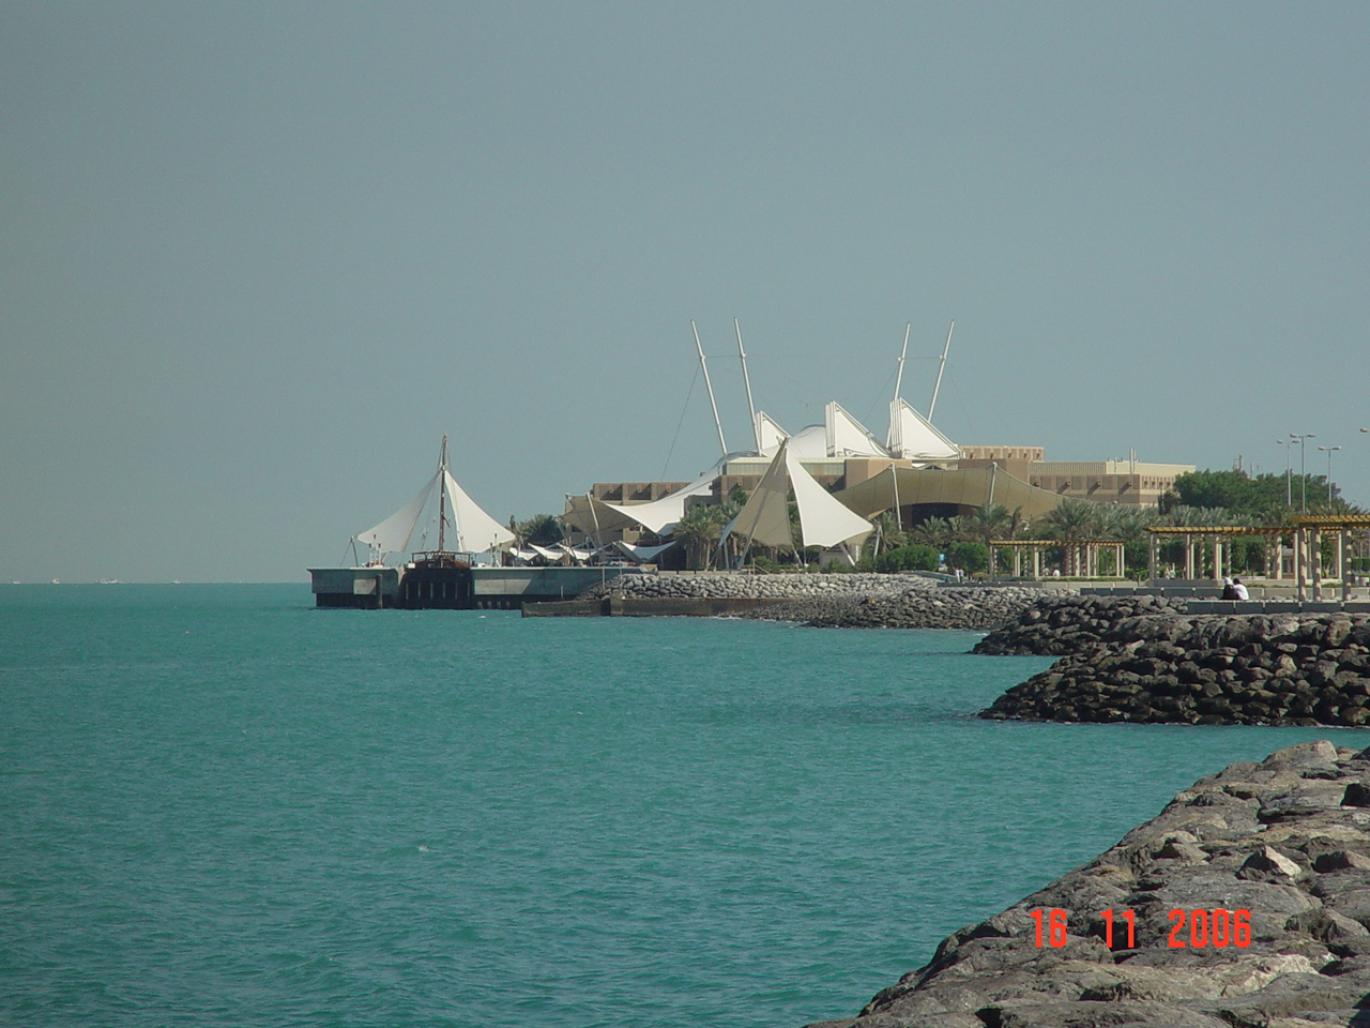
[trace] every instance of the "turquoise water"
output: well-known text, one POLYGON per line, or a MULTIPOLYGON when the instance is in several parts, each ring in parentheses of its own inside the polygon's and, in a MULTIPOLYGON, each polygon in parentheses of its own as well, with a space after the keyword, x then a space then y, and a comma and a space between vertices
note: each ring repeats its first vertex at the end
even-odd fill
POLYGON ((993 913, 1106 847, 1198 776, 1309 737, 1363 747, 1370 736, 1347 730, 1034 725, 977 721, 972 713, 1049 660, 966 656, 973 633, 828 631, 750 622, 695 620, 523 620, 509 613, 315 611, 301 586, 0 587, 0 1022, 30 1024, 325 1023, 355 1025, 791 1025, 854 1013, 874 992, 925 960, 946 932, 993 913))

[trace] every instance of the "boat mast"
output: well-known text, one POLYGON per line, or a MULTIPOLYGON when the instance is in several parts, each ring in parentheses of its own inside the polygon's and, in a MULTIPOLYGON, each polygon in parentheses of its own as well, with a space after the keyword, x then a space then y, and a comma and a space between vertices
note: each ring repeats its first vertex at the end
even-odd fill
POLYGON ((706 384, 722 454, 725 458, 728 453, 727 446, 722 428, 715 397, 710 378, 705 357, 695 321, 691 319, 691 324, 700 364, 706 384))
POLYGON ((955 323, 954 318, 950 323, 948 333, 940 359, 939 368, 929 409, 927 419, 929 423, 933 422, 935 407, 940 389, 948 353, 954 331, 955 323))
POLYGON ((446 482, 445 473, 447 466, 447 437, 445 433, 442 438, 439 466, 439 484, 440 506, 438 552, 444 551, 445 533, 445 512, 446 482))
POLYGON ((753 397, 739 320, 735 318, 734 323, 750 415, 750 422, 753 429, 757 453, 761 454, 762 446, 760 432, 753 400, 753 397))

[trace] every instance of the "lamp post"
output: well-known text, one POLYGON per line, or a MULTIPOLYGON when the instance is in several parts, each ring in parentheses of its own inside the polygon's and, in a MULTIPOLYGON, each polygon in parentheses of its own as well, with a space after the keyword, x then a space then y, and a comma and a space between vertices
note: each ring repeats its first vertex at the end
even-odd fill
POLYGON ((1302 434, 1290 433, 1290 438, 1299 442, 1301 453, 1301 512, 1306 513, 1307 509, 1306 470, 1306 439, 1317 437, 1315 433, 1306 433, 1302 434))
POLYGON ((1318 451, 1327 452, 1328 466, 1327 480, 1328 490, 1328 502, 1331 503, 1333 499, 1332 464, 1333 453, 1342 449, 1342 445, 1332 445, 1328 446, 1317 446, 1318 451))
POLYGON ((1292 450, 1290 449, 1293 440, 1277 439, 1275 444, 1280 445, 1286 449, 1286 508, 1292 507, 1292 450))

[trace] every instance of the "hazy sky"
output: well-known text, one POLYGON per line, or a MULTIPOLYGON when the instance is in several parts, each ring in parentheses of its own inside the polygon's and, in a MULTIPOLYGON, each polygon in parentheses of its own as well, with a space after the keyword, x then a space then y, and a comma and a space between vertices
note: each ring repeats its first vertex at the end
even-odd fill
POLYGON ((67 3, 3 1, 0 28, 0 579, 302 580, 306 565, 337 562, 349 537, 405 502, 431 472, 441 432, 452 435, 454 474, 496 518, 556 510, 595 480, 690 478, 718 455, 688 322, 698 319, 733 446, 749 437, 730 319, 741 318, 758 404, 795 431, 835 398, 881 435, 904 323, 914 323, 904 396, 924 410, 948 319, 958 324, 937 422, 957 442, 1041 444, 1055 460, 1119 456, 1284 471, 1283 434, 1315 431, 1308 469, 1326 470, 1315 442, 1343 444, 1333 469, 1351 499, 1370 503, 1370 347, 1370 4, 987 4, 67 3))

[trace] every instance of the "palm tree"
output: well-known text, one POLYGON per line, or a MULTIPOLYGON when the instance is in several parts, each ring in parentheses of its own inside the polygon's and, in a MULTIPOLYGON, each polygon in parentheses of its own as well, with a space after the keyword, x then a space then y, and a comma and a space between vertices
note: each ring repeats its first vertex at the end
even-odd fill
POLYGON ((1100 506, 1089 501, 1074 499, 1065 499, 1061 504, 1046 514, 1042 520, 1049 536, 1060 541, 1064 553, 1065 575, 1078 574, 1078 551, 1083 542, 1097 534, 1100 506))
POLYGON ((714 548, 721 534, 721 524, 714 513, 721 509, 717 506, 698 505, 688 510, 676 525, 674 535, 686 548, 687 566, 695 570, 708 568, 714 548))
POLYGON ((1005 506, 997 504, 975 509, 970 515, 959 519, 963 524, 967 533, 985 546, 991 572, 994 566, 992 541, 1011 532, 1014 518, 1005 506))
POLYGON ((945 550, 955 538, 956 529, 951 520, 931 516, 913 527, 908 534, 913 541, 932 546, 940 550, 945 550))

